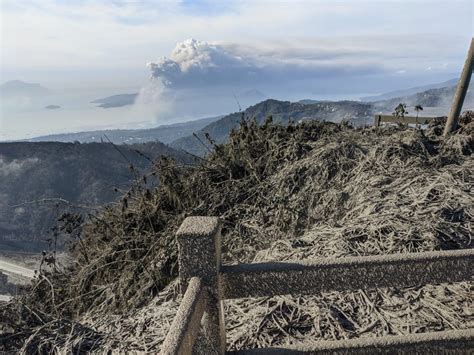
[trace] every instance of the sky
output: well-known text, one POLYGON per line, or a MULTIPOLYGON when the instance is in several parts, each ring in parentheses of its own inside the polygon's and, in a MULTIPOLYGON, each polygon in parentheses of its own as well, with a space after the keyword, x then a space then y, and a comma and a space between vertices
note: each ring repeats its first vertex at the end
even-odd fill
MULTIPOLYGON (((472 0, 425 1, 421 0, 335 1, 225 1, 83 0, 1 0, 0 33, 1 46, 0 83, 16 79, 37 83, 54 90, 102 91, 117 94, 145 88, 145 100, 152 101, 158 97, 172 99, 202 95, 206 97, 224 93, 228 96, 257 91, 265 96, 283 99, 359 96, 448 80, 459 75, 473 31, 474 6, 472 0)), ((187 115, 212 113, 204 108, 194 108, 187 115)))

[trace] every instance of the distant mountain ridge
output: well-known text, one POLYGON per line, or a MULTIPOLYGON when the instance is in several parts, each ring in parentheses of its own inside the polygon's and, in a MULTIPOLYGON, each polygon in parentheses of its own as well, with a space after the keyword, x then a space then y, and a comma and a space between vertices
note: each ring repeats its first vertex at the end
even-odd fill
MULTIPOLYGON (((412 107, 416 105, 420 105, 423 107, 445 107, 447 112, 452 103, 452 102, 456 88, 456 86, 450 86, 448 87, 435 88, 413 94, 375 102, 373 104, 376 110, 386 110, 391 111, 401 102, 407 104, 407 106, 412 107)), ((464 103, 464 109, 474 107, 474 89, 469 88, 464 103)))
POLYGON ((272 116, 274 123, 287 124, 290 119, 295 121, 306 120, 322 120, 339 122, 345 120, 358 124, 364 123, 372 117, 374 113, 372 105, 367 103, 351 101, 344 101, 332 102, 326 101, 313 104, 305 104, 297 102, 281 101, 269 99, 250 107, 244 111, 230 114, 206 126, 196 133, 198 139, 192 135, 178 139, 171 143, 170 146, 176 149, 182 150, 201 156, 207 154, 207 148, 202 144, 207 141, 206 135, 208 135, 217 143, 221 143, 226 140, 231 130, 237 127, 242 117, 252 119, 256 119, 258 123, 263 123, 266 117, 272 116))
MULTIPOLYGON (((207 151, 206 145, 208 135, 218 143, 224 142, 231 130, 237 126, 243 115, 247 118, 256 118, 260 124, 267 117, 271 115, 274 121, 285 124, 290 119, 297 121, 302 120, 349 121, 356 125, 372 124, 374 114, 381 112, 391 113, 398 104, 402 102, 408 105, 410 110, 416 105, 427 107, 447 108, 451 103, 456 88, 457 78, 443 83, 431 85, 443 87, 433 88, 423 91, 374 102, 352 101, 322 101, 307 99, 296 102, 284 102, 270 99, 250 107, 242 113, 234 113, 227 116, 202 128, 197 134, 199 139, 193 136, 181 138, 171 143, 172 147, 190 152, 197 155, 205 155, 207 151), (447 87, 441 85, 453 84, 447 87)), ((474 108, 474 90, 470 88, 465 100, 464 109, 474 108)), ((395 93, 406 92, 411 93, 415 88, 401 91, 395 93)), ((390 96, 396 92, 386 94, 390 96)))
POLYGON ((431 84, 404 89, 392 91, 378 95, 372 96, 362 97, 360 101, 371 102, 380 101, 384 100, 388 100, 400 97, 405 97, 429 90, 455 86, 459 80, 455 78, 450 80, 439 83, 431 84))
MULTIPOLYGON (((375 113, 391 113, 400 102, 404 102, 411 108, 418 104, 424 107, 441 107, 446 108, 451 102, 456 87, 452 85, 446 87, 434 88, 413 94, 372 102, 350 101, 323 101, 308 99, 292 102, 269 99, 249 107, 244 111, 218 117, 214 117, 148 129, 132 130, 113 130, 95 131, 53 135, 34 138, 30 141, 99 142, 107 136, 113 143, 136 143, 159 140, 176 149, 183 150, 198 155, 204 155, 209 150, 205 145, 207 141, 206 134, 218 143, 224 142, 232 129, 237 127, 243 115, 247 118, 256 118, 260 124, 267 116, 272 115, 275 122, 286 124, 289 118, 296 121, 304 120, 349 121, 356 125, 371 124, 375 113), (194 137, 195 132, 198 138, 194 137)), ((465 107, 474 107, 474 91, 470 89, 466 98, 465 107)), ((388 93, 383 95, 391 96, 396 93, 409 92, 426 86, 388 93)), ((447 82, 430 85, 437 86, 456 82, 455 78, 447 82)), ((251 95, 257 95, 262 93, 251 91, 251 95)))
POLYGON ((48 95, 52 92, 50 90, 37 83, 29 83, 19 80, 12 80, 6 82, 0 86, 0 96, 5 97, 35 97, 48 95))
POLYGON ((135 101, 138 96, 138 93, 135 93, 131 94, 120 94, 98 99, 91 101, 91 103, 96 103, 101 104, 97 107, 106 108, 121 107, 134 104, 135 101))

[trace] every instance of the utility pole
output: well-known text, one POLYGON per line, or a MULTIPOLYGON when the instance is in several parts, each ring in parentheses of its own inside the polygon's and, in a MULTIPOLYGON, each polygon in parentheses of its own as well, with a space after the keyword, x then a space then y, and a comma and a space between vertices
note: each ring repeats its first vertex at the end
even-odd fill
POLYGON ((444 132, 444 136, 446 136, 451 132, 457 128, 459 116, 461 112, 463 104, 469 85, 470 80, 474 66, 474 38, 472 38, 470 46, 460 79, 457 86, 452 105, 445 127, 444 132))

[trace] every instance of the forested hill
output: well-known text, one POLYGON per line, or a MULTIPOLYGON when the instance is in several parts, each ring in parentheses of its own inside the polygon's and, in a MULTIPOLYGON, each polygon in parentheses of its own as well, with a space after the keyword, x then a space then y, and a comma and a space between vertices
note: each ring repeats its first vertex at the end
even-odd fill
POLYGON ((97 206, 116 200, 121 194, 114 189, 124 190, 130 186, 135 174, 130 168, 131 163, 136 171, 144 172, 152 163, 134 150, 137 150, 152 159, 160 155, 171 156, 180 162, 193 163, 192 158, 188 155, 179 152, 159 142, 131 145, 114 146, 107 143, 92 143, 86 144, 50 142, 16 142, 14 143, 0 143, 0 249, 22 249, 27 250, 44 248, 43 240, 51 235, 50 230, 59 214, 65 209, 62 203, 57 209, 54 202, 30 202, 46 199, 62 198, 74 204, 97 206))
POLYGON ((195 139, 192 135, 178 139, 171 143, 172 148, 181 149, 199 155, 206 154, 207 150, 204 144, 208 144, 206 133, 213 140, 218 143, 223 143, 227 138, 231 130, 239 125, 242 115, 246 118, 256 119, 258 123, 262 123, 268 116, 272 116, 274 123, 288 124, 289 119, 295 121, 308 120, 331 121, 335 122, 350 121, 356 124, 368 122, 374 114, 372 105, 367 103, 357 102, 353 101, 321 102, 307 104, 299 102, 280 101, 272 99, 269 99, 248 108, 243 112, 238 112, 230 114, 218 120, 207 125, 196 133, 199 139, 195 139))
MULTIPOLYGON (((256 119, 258 123, 262 123, 266 117, 272 116, 274 122, 286 124, 290 118, 294 121, 309 120, 338 122, 347 121, 357 126, 371 124, 375 113, 383 112, 388 114, 392 112, 399 103, 403 102, 410 107, 410 113, 416 104, 426 108, 435 108, 442 109, 441 112, 448 112, 455 90, 455 86, 431 89, 413 94, 374 102, 342 101, 328 101, 302 100, 298 102, 281 101, 269 99, 250 107, 244 111, 230 114, 202 128, 196 133, 199 139, 191 135, 177 139, 170 144, 174 148, 181 149, 199 155, 205 155, 209 150, 205 147, 210 143, 206 135, 217 143, 225 142, 231 130, 238 125, 243 116, 248 119, 256 119)), ((464 105, 465 110, 474 108, 474 90, 469 90, 464 105)))

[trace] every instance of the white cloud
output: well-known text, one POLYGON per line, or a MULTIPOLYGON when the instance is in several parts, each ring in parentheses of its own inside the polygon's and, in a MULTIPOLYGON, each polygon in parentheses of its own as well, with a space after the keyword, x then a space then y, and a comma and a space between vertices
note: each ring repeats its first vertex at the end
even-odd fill
POLYGON ((379 66, 366 60, 361 60, 361 51, 356 49, 318 48, 318 45, 312 47, 274 48, 243 47, 237 44, 210 43, 193 39, 189 39, 176 44, 169 58, 163 56, 156 61, 148 64, 154 79, 159 79, 167 88, 181 88, 204 87, 212 85, 247 86, 284 82, 301 80, 315 79, 322 76, 372 73, 382 70, 379 66))
POLYGON ((251 75, 253 69, 252 65, 241 58, 228 52, 222 46, 192 39, 189 39, 176 45, 171 54, 170 58, 162 57, 156 62, 149 63, 148 65, 152 72, 153 77, 162 81, 165 86, 179 86, 184 84, 186 86, 196 85, 201 86, 206 84, 221 83, 232 83, 232 79, 236 79, 234 75, 251 75))

